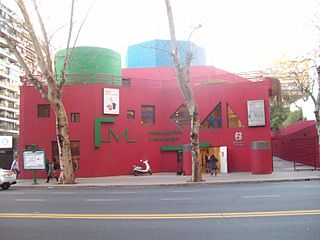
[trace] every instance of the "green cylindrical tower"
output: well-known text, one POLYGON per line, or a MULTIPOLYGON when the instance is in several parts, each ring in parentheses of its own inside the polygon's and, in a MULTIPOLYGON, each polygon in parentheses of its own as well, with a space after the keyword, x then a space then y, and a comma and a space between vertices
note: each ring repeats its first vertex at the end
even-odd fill
MULTIPOLYGON (((121 57, 118 53, 112 50, 104 48, 94 47, 76 47, 73 49, 69 49, 69 53, 73 52, 72 53, 72 57, 66 69, 66 84, 96 83, 109 83, 113 85, 121 85, 122 80, 121 57)), ((59 51, 56 55, 56 67, 58 78, 59 82, 62 68, 64 63, 66 53, 66 49, 59 51)))

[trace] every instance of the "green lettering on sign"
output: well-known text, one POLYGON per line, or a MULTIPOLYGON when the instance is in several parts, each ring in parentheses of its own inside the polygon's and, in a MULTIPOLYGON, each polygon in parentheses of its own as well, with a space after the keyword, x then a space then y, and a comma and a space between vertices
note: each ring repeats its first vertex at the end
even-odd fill
POLYGON ((111 138, 112 136, 117 140, 115 141, 120 142, 124 136, 125 134, 126 138, 126 142, 136 142, 136 140, 129 140, 128 134, 128 130, 127 127, 123 133, 122 133, 120 137, 118 137, 114 131, 110 128, 108 130, 108 139, 104 140, 101 140, 101 142, 111 142, 111 138))
POLYGON ((116 140, 118 142, 120 142, 125 135, 126 137, 126 142, 136 142, 136 140, 130 140, 128 136, 128 132, 129 132, 127 128, 125 130, 119 137, 116 134, 110 127, 108 130, 108 139, 105 140, 101 140, 101 124, 104 123, 113 123, 116 121, 115 118, 96 118, 95 121, 95 147, 99 147, 101 146, 101 142, 111 142, 112 135, 116 140))

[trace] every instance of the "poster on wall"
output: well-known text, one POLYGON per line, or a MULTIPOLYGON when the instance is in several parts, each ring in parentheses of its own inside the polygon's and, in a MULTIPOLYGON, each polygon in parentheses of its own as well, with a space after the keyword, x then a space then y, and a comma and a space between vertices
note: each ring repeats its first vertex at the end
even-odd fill
POLYGON ((45 159, 46 159, 45 155, 45 151, 41 150, 36 151, 32 151, 26 150, 27 151, 23 151, 23 157, 24 169, 27 170, 36 170, 45 169, 45 159))
POLYGON ((258 126, 264 126, 266 125, 265 118, 265 113, 264 100, 248 100, 247 102, 248 120, 248 125, 249 127, 258 126))
POLYGON ((106 114, 119 114, 119 89, 104 88, 103 93, 103 113, 106 114))

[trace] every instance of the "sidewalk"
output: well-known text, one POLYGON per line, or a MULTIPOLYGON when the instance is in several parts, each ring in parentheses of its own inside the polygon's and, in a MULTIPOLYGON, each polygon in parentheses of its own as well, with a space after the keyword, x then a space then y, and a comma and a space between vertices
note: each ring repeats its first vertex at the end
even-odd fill
POLYGON ((278 159, 274 159, 274 172, 271 174, 253 174, 246 172, 236 173, 220 174, 216 177, 209 174, 203 174, 204 181, 200 183, 194 183, 190 182, 190 176, 179 176, 174 173, 156 173, 150 176, 149 175, 139 176, 128 175, 90 178, 76 178, 76 184, 72 185, 64 185, 56 184, 54 179, 49 182, 51 183, 46 183, 46 179, 37 179, 37 184, 33 184, 33 179, 22 179, 12 188, 29 187, 122 187, 145 186, 170 186, 193 185, 223 184, 238 183, 247 183, 270 182, 299 181, 320 181, 320 171, 313 171, 309 170, 299 171, 294 171, 292 162, 290 162, 278 159))

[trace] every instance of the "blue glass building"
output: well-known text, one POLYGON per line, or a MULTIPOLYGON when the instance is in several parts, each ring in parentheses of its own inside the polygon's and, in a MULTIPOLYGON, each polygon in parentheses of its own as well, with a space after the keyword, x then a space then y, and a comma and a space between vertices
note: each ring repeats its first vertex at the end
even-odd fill
MULTIPOLYGON (((157 39, 153 40, 144 42, 129 46, 127 50, 126 59, 126 68, 136 68, 153 67, 172 66, 173 62, 171 52, 171 40, 161 40, 157 39)), ((198 46, 193 43, 185 41, 177 41, 179 52, 180 58, 184 63, 188 50, 193 53, 193 57, 191 65, 196 66, 202 66, 206 65, 205 53, 204 49, 198 46)))

